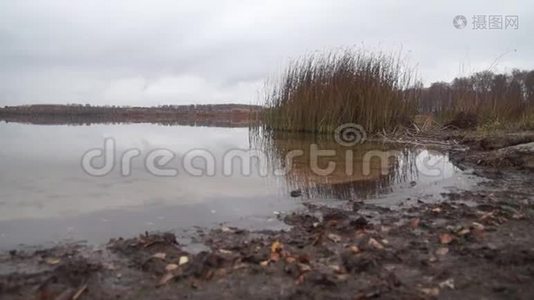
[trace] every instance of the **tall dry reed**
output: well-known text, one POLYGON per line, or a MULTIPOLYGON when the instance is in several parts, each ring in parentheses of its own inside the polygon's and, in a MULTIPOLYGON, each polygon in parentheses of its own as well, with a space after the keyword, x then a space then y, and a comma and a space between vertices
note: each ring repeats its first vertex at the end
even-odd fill
POLYGON ((417 111, 417 102, 420 94, 418 88, 414 87, 415 79, 413 70, 407 67, 399 56, 350 49, 346 50, 305 56, 290 63, 283 76, 268 88, 265 98, 266 109, 264 120, 266 128, 277 130, 318 132, 330 132, 340 125, 346 123, 356 123, 361 125, 369 132, 391 130, 400 125, 410 123, 417 111))

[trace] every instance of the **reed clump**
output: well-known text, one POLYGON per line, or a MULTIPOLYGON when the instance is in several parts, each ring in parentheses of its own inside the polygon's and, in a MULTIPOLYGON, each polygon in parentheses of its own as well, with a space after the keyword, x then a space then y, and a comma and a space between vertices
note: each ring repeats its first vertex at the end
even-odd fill
POLYGON ((417 111, 420 89, 415 85, 415 71, 407 67, 399 56, 350 49, 346 50, 307 55, 290 63, 282 77, 268 88, 265 96, 266 108, 263 120, 266 128, 277 130, 317 132, 322 133, 334 131, 338 126, 347 123, 355 123, 364 127, 368 132, 387 131, 392 130, 401 125, 407 125, 412 121, 417 111))

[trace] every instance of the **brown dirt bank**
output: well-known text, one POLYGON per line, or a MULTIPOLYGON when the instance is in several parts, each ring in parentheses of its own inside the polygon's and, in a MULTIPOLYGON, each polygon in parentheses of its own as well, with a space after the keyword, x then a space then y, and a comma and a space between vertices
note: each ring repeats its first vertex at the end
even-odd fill
MULTIPOLYGON (((196 239, 207 246, 209 250, 192 253, 170 233, 143 234, 136 238, 111 240, 105 247, 97 249, 76 245, 67 245, 39 251, 11 251, 0 256, 0 299, 214 299, 254 298, 259 299, 366 299, 370 298, 391 299, 481 299, 533 299, 534 292, 534 187, 531 183, 532 171, 520 164, 503 164, 496 167, 479 161, 502 148, 533 141, 526 139, 516 144, 514 134, 504 134, 504 145, 489 148, 479 147, 485 137, 457 132, 448 132, 414 138, 414 140, 449 140, 451 145, 468 145, 470 149, 453 151, 450 157, 462 167, 473 168, 476 173, 489 179, 475 189, 445 195, 445 200, 431 203, 426 199, 405 199, 400 207, 386 208, 367 203, 348 201, 345 208, 332 208, 310 204, 305 211, 279 217, 292 228, 288 231, 266 231, 256 232, 226 227, 198 232, 196 239)), ((499 153, 504 157, 510 153, 506 150, 499 153)))

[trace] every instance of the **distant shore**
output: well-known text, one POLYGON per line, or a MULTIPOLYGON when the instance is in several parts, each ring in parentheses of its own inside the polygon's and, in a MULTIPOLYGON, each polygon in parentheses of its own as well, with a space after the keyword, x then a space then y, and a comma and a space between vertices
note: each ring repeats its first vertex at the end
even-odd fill
POLYGON ((66 105, 40 104, 39 105, 7 106, 0 108, 0 121, 49 125, 69 124, 74 125, 87 125, 101 123, 153 123, 173 125, 189 125, 235 127, 248 126, 256 117, 263 107, 254 105, 234 104, 192 105, 169 105, 154 107, 132 107, 77 105, 66 105))

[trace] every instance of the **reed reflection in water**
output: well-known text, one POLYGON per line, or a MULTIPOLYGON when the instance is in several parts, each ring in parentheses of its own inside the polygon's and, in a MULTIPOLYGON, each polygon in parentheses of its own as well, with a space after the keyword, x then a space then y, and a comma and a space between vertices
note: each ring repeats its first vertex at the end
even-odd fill
POLYGON ((273 132, 254 129, 250 131, 252 147, 263 150, 268 159, 268 169, 273 170, 283 170, 282 175, 286 183, 287 192, 299 190, 304 198, 365 199, 376 198, 382 194, 393 193, 395 189, 405 186, 410 187, 419 184, 429 183, 450 177, 459 170, 448 160, 447 155, 431 150, 399 144, 368 142, 349 147, 340 145, 327 136, 320 135, 273 132), (328 155, 317 156, 317 150, 328 150, 328 155), (329 165, 335 167, 326 171, 329 165), (318 163, 314 164, 314 155, 318 163))

